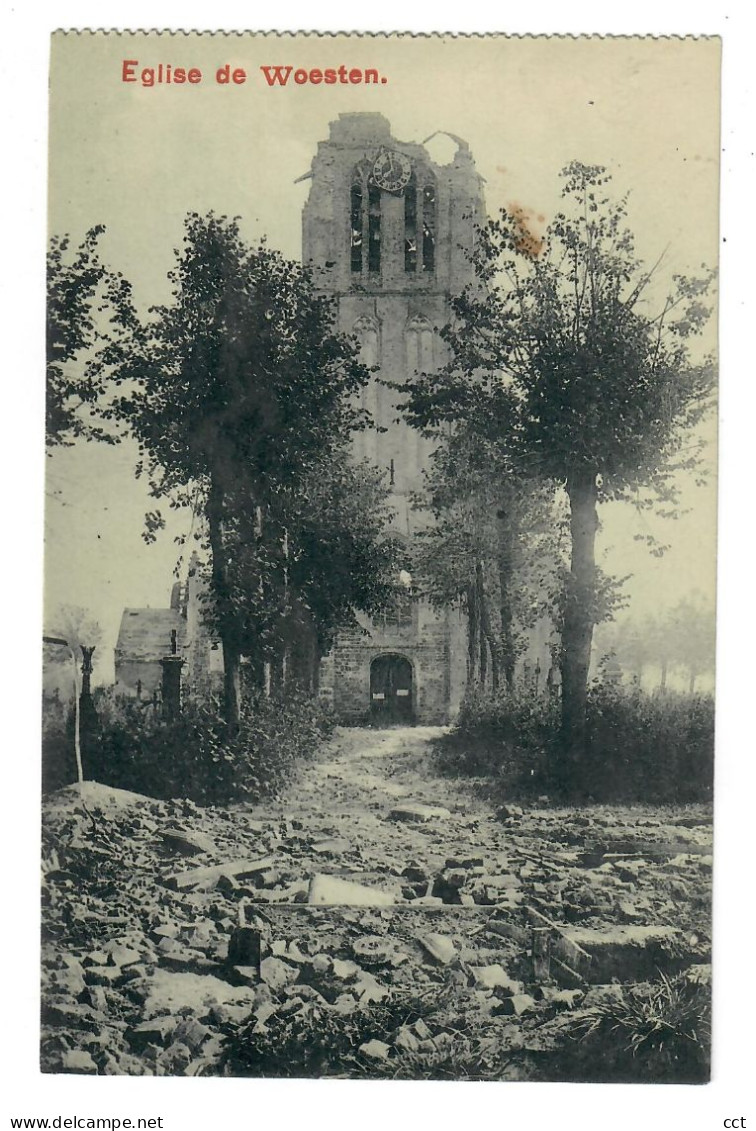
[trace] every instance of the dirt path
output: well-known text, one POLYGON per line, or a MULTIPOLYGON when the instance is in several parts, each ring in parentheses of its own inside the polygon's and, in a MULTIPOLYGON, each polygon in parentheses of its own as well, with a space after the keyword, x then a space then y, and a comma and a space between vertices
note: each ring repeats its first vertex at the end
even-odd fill
POLYGON ((43 1070, 104 1074, 249 1075, 552 1078, 565 1030, 606 999, 660 975, 690 968, 704 978, 709 942, 710 815, 702 809, 596 808, 584 810, 510 806, 498 811, 478 798, 472 782, 441 777, 434 769, 432 740, 442 732, 434 727, 384 730, 341 729, 276 802, 223 810, 180 800, 165 802, 88 784, 84 804, 75 786, 48 797, 44 809, 43 1070))
MULTIPOLYGON (((405 727, 386 730, 339 728, 324 759, 306 766, 276 808, 282 819, 298 822, 311 837, 333 838, 343 842, 335 851, 323 850, 322 858, 340 859, 342 867, 325 869, 364 875, 400 873, 411 861, 426 867, 431 872, 443 867, 446 859, 460 853, 469 856, 482 835, 488 849, 505 850, 506 836, 492 809, 475 798, 471 789, 459 781, 442 778, 432 770, 431 740, 443 733, 442 728, 405 727), (391 816, 395 810, 416 806, 448 810, 447 815, 415 820, 394 820, 391 816)), ((254 815, 271 817, 269 805, 256 807, 254 815)))

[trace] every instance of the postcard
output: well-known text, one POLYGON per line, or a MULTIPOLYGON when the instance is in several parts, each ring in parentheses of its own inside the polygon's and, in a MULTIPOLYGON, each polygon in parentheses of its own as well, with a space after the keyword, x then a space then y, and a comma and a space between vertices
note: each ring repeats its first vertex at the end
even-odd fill
POLYGON ((50 82, 43 749, 42 1072, 79 1075, 690 1084, 710 1079, 720 40, 709 38, 55 32, 50 82))

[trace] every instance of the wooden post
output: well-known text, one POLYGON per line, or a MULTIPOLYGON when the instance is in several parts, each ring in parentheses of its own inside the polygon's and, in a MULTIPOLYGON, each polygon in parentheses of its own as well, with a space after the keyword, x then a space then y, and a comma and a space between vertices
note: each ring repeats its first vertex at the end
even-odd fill
POLYGON ((549 927, 531 927, 531 943, 534 977, 535 983, 542 983, 550 980, 551 941, 550 940, 551 932, 549 927))
POLYGON ((81 753, 80 734, 80 695, 78 675, 78 665, 74 651, 68 640, 57 637, 43 636, 43 642, 61 646, 67 648, 73 665, 74 705, 74 741, 78 783, 81 790, 84 779, 81 753))

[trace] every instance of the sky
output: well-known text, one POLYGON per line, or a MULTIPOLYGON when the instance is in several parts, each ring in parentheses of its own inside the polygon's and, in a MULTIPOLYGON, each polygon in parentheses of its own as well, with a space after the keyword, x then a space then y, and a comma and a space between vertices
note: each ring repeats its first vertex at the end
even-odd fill
MULTIPOLYGON (((641 258, 652 263, 666 250, 659 280, 717 263, 719 45, 715 40, 427 39, 266 38, 88 34, 53 37, 50 115, 49 232, 79 240, 93 224, 104 224, 103 257, 130 280, 141 308, 169 299, 168 275, 187 211, 240 215, 245 237, 263 237, 293 259, 301 252, 301 214, 309 182, 294 183, 308 170, 317 145, 338 113, 364 110, 384 113, 400 141, 421 141, 439 129, 467 139, 484 182, 488 212, 516 204, 547 220, 559 206, 559 170, 572 159, 608 166, 618 192, 629 191, 629 219, 641 258), (376 67, 386 83, 267 87, 260 66, 320 67, 376 67), (145 86, 121 81, 124 59, 137 61, 136 71, 159 64, 201 68, 201 84, 145 86), (214 72, 226 63, 248 75, 243 85, 217 85, 214 72)), ((142 542, 143 514, 152 504, 134 474, 134 448, 128 443, 114 447, 89 443, 58 452, 48 462, 46 545, 46 603, 48 628, 61 604, 82 605, 101 623, 104 632, 99 677, 112 678, 112 650, 123 606, 167 605, 177 553, 171 528, 153 547, 142 542)), ((602 507, 599 552, 605 570, 632 577, 626 587, 634 615, 667 608, 694 589, 713 601, 715 574, 716 483, 713 475, 705 488, 681 482, 687 514, 670 524, 618 504, 602 507), (672 546, 664 558, 652 558, 634 536, 651 533, 672 546)), ((711 466, 715 459, 715 419, 702 432, 711 466)), ((713 319, 701 349, 716 348, 716 324, 713 319)))

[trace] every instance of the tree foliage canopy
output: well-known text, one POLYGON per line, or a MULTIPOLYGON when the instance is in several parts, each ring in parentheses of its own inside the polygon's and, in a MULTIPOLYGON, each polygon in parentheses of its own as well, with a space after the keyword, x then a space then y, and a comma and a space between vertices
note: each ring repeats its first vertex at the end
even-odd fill
MULTIPOLYGON (((172 273, 173 302, 153 309, 124 354, 118 373, 125 389, 116 410, 129 424, 140 446, 139 473, 147 475, 152 495, 175 506, 189 505, 204 518, 212 564, 213 614, 223 642, 226 669, 240 653, 266 660, 289 645, 292 633, 307 624, 321 646, 357 607, 369 609, 385 595, 392 561, 392 542, 381 537, 387 516, 384 490, 375 475, 347 464, 351 434, 368 424, 355 396, 371 375, 357 358, 356 343, 335 331, 333 301, 315 291, 307 270, 264 245, 247 246, 234 219, 190 214, 172 273)), ((148 540, 164 522, 159 509, 148 515, 148 540)))
POLYGON ((637 506, 661 500, 670 512, 677 500, 676 473, 699 466, 700 449, 693 432, 711 405, 715 371, 711 360, 693 361, 688 341, 702 329, 711 310, 706 298, 713 274, 705 269, 698 279, 675 275, 658 312, 649 307, 659 263, 648 269, 639 261, 627 222, 627 199, 614 200, 606 189, 610 179, 604 168, 574 162, 563 169, 563 206, 540 237, 532 232, 522 211, 509 210, 479 228, 471 256, 475 279, 452 303, 454 321, 443 331, 451 352, 450 364, 438 374, 424 374, 409 385, 406 411, 411 423, 434 434, 450 424, 487 439, 497 453, 496 464, 523 478, 563 486, 569 502, 570 563, 556 612, 561 641, 563 747, 574 766, 585 748, 587 684, 593 628, 613 605, 612 585, 596 565, 595 546, 600 501, 633 499, 637 506))
POLYGON ((49 449, 73 444, 79 438, 115 443, 119 437, 107 423, 106 404, 111 370, 121 357, 120 347, 124 334, 129 334, 136 326, 129 285, 122 276, 109 270, 100 259, 99 240, 106 229, 99 224, 88 231, 79 246, 72 249, 69 235, 51 237, 47 258, 47 287, 46 442, 49 449))
POLYGON ((508 456, 521 473, 566 484, 575 478, 600 478, 598 500, 633 497, 637 487, 649 487, 669 498, 676 470, 696 464, 690 433, 710 406, 715 372, 710 358, 694 364, 687 349, 690 337, 701 330, 711 312, 706 297, 713 274, 704 269, 698 278, 673 277, 671 289, 658 311, 649 310, 649 293, 660 264, 648 269, 637 258, 634 239, 626 224, 627 199, 613 200, 606 191, 610 178, 604 169, 574 162, 562 171, 565 208, 554 217, 541 238, 532 234, 521 211, 505 211, 480 229, 473 257, 476 281, 453 301, 455 320, 446 330, 454 361, 442 374, 422 377, 413 385, 407 411, 418 426, 429 428, 462 417, 507 448, 508 456))

